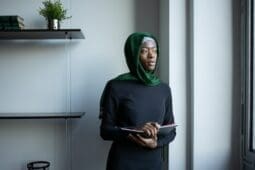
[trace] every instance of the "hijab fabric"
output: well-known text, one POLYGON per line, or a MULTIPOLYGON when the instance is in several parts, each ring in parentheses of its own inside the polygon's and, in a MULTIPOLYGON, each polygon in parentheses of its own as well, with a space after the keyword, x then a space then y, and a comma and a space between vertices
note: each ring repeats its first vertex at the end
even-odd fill
POLYGON ((160 82, 159 78, 155 75, 155 70, 153 71, 149 71, 145 70, 140 61, 140 56, 139 56, 142 44, 146 38, 152 39, 155 41, 157 48, 157 56, 159 56, 159 50, 158 43, 155 37, 149 33, 143 32, 138 32, 130 35, 127 39, 125 43, 124 50, 125 55, 127 64, 130 71, 129 73, 125 73, 118 76, 115 80, 137 80, 148 86, 155 86, 161 83, 160 82))

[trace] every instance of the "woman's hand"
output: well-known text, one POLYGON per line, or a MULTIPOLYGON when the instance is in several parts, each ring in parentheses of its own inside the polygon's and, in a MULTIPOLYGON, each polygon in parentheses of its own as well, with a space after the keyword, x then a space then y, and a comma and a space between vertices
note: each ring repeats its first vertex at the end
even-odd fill
POLYGON ((141 146, 153 149, 157 147, 157 136, 148 138, 143 137, 138 134, 136 135, 129 134, 128 138, 132 141, 136 143, 141 146))
POLYGON ((154 122, 150 122, 146 123, 143 127, 142 126, 140 130, 144 131, 146 137, 156 137, 160 126, 158 123, 154 122))
POLYGON ((143 130, 145 134, 145 136, 138 135, 140 134, 134 135, 130 134, 128 137, 129 139, 138 144, 144 147, 150 148, 152 149, 157 147, 157 136, 158 130, 160 126, 158 123, 154 122, 148 122, 142 127, 138 130, 143 130))

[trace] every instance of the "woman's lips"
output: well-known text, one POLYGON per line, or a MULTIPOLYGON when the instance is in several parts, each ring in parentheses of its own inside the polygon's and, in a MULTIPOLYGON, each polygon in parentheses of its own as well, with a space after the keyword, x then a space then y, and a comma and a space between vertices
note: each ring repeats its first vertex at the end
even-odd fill
POLYGON ((149 66, 154 66, 156 63, 157 62, 151 61, 149 62, 147 62, 149 66))

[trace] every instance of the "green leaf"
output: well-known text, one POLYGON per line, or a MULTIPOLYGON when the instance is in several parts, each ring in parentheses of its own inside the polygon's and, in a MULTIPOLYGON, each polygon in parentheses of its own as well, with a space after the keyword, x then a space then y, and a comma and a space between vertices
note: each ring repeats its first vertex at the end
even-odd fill
POLYGON ((53 0, 55 1, 50 0, 46 0, 42 2, 43 5, 44 6, 39 8, 39 14, 45 18, 47 20, 58 19, 60 21, 71 18, 71 16, 67 16, 67 9, 64 9, 64 7, 60 0, 53 0))

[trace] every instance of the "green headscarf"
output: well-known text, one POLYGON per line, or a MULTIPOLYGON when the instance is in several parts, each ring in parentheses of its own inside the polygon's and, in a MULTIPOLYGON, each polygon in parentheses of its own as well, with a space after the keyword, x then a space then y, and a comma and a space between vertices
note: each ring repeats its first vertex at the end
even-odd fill
POLYGON ((149 37, 153 39, 155 42, 157 46, 157 56, 159 56, 159 50, 158 43, 155 37, 149 33, 142 32, 138 32, 130 35, 126 40, 124 50, 127 64, 130 71, 129 73, 125 73, 118 76, 115 80, 138 80, 145 84, 146 85, 151 86, 155 86, 161 83, 160 82, 159 78, 155 75, 155 70, 153 71, 146 71, 142 65, 140 61, 140 57, 139 56, 142 43, 142 42, 145 37, 149 37))

